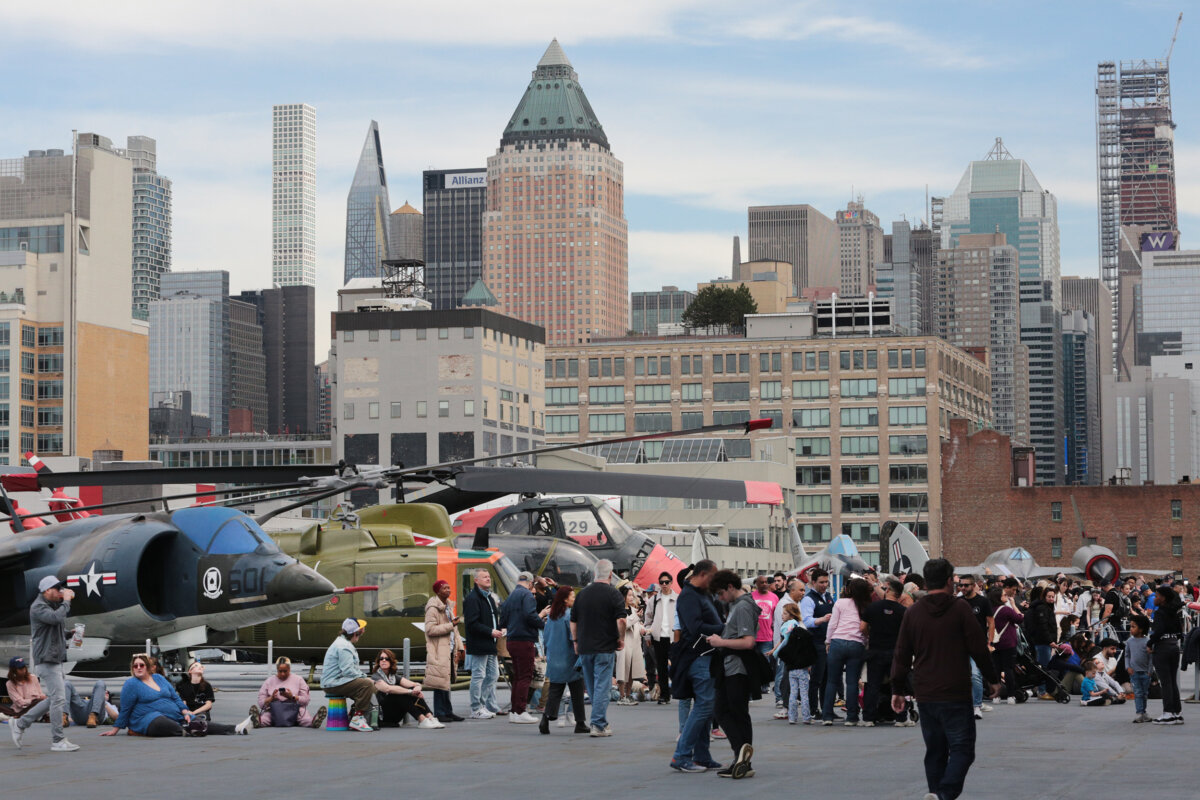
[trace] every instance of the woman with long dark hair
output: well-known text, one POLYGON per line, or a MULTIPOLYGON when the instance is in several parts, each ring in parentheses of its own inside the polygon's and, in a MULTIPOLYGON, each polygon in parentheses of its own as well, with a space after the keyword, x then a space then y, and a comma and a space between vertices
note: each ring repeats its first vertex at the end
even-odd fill
MULTIPOLYGON (((574 733, 590 733, 584 702, 585 685, 582 673, 577 667, 578 657, 575 651, 575 643, 571 636, 571 611, 575 598, 575 592, 570 586, 559 586, 551 602, 548 617, 542 632, 546 656, 546 675, 549 682, 549 689, 542 718, 539 724, 539 733, 549 735, 549 722, 558 718, 564 692, 568 687, 575 721, 574 733)), ((564 722, 560 719, 559 726, 564 726, 564 722)))
POLYGON ((1184 625, 1184 614, 1182 600, 1172 587, 1162 583, 1155 590, 1156 607, 1146 650, 1151 653, 1154 669, 1158 676, 1161 688, 1163 707, 1163 714, 1152 721, 1155 725, 1179 725, 1183 723, 1178 674, 1184 625))
POLYGON ((866 653, 866 645, 861 614, 873 599, 873 587, 863 578, 852 578, 846 585, 842 598, 835 603, 827 630, 825 646, 827 651, 826 689, 822 709, 822 725, 832 726, 834 718, 834 705, 839 685, 844 679, 845 699, 847 717, 844 724, 849 727, 859 726, 858 683, 866 653))
POLYGON ((399 727, 408 714, 418 721, 418 727, 422 729, 440 729, 445 727, 433 714, 425 701, 421 685, 403 676, 397 669, 397 659, 392 651, 385 649, 380 651, 375 661, 372 679, 375 683, 376 699, 380 707, 380 727, 399 727))

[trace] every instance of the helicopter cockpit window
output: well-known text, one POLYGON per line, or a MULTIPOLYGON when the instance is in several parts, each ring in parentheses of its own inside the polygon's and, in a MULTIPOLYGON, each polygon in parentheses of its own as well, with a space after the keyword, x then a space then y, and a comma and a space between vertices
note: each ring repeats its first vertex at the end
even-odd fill
POLYGON ((529 535, 530 531, 529 514, 525 512, 517 512, 501 519, 496 526, 496 533, 504 535, 529 535))
POLYGON ((379 585, 379 591, 364 593, 364 611, 368 617, 423 616, 426 603, 432 593, 432 583, 430 575, 425 572, 402 572, 400 573, 367 573, 366 578, 367 585, 379 585))
POLYGON ((600 547, 609 546, 610 542, 608 537, 592 509, 588 508, 563 510, 561 514, 563 529, 567 537, 586 547, 600 547))
POLYGON ((608 534, 611 545, 618 547, 622 546, 628 539, 633 530, 624 519, 607 504, 597 506, 597 513, 608 534))
POLYGON ((554 536, 555 532, 554 511, 546 509, 533 513, 534 521, 532 526, 531 535, 542 536, 554 536))
POLYGON ((564 546, 555 549, 542 569, 541 576, 553 579, 557 584, 578 587, 583 587, 592 581, 594 577, 594 557, 590 557, 584 552, 570 546, 564 546))

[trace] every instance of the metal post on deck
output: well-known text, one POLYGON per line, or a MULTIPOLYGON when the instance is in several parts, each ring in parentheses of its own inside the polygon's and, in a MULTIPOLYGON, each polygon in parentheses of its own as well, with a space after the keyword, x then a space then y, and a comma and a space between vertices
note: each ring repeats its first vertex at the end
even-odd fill
POLYGON ((273 640, 268 640, 267 645, 267 663, 269 667, 274 664, 273 647, 273 640))
POLYGON ((409 678, 411 674, 411 663, 410 659, 411 653, 411 642, 410 638, 404 638, 402 648, 403 672, 404 678, 409 678))

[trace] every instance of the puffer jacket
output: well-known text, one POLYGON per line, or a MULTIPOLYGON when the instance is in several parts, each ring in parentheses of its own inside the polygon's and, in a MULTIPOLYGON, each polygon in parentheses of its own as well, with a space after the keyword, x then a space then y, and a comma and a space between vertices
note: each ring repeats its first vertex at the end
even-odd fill
POLYGON ((1057 626, 1054 606, 1042 600, 1038 600, 1033 603, 1026 614, 1024 623, 1027 640, 1032 645, 1051 645, 1057 640, 1057 626))

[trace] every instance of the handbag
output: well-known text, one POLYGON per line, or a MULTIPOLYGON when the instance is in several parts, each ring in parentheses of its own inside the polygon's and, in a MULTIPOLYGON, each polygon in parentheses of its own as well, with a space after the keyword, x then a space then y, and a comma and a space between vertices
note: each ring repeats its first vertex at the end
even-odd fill
POLYGON ((187 736, 192 737, 203 737, 207 735, 207 730, 208 724, 206 719, 202 716, 195 716, 190 719, 185 730, 187 736))
POLYGON ((291 700, 275 700, 270 704, 271 727, 293 727, 297 725, 299 714, 299 702, 291 700))

